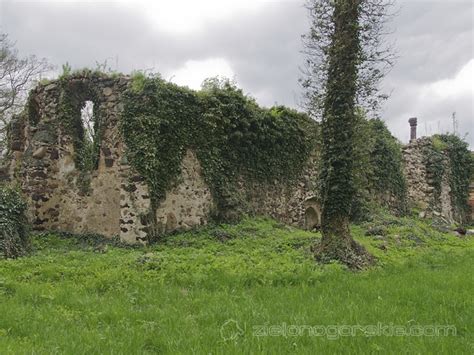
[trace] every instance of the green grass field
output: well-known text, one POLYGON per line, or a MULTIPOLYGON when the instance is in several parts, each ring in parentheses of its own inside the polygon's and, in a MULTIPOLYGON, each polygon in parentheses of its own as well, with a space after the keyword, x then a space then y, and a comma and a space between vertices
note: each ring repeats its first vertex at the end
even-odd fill
POLYGON ((15 260, 0 260, 0 354, 49 354, 236 353, 299 353, 318 354, 347 353, 474 354, 474 237, 461 238, 436 231, 426 222, 408 218, 398 219, 385 216, 376 223, 386 237, 364 236, 366 229, 374 225, 353 226, 353 235, 378 258, 377 267, 356 274, 337 264, 317 265, 311 257, 310 247, 321 235, 291 228, 267 219, 248 219, 237 225, 211 227, 198 231, 169 236, 163 242, 144 248, 126 248, 110 245, 104 253, 90 239, 43 235, 33 237, 33 255, 15 260), (409 335, 395 334, 395 330, 413 332, 409 335))

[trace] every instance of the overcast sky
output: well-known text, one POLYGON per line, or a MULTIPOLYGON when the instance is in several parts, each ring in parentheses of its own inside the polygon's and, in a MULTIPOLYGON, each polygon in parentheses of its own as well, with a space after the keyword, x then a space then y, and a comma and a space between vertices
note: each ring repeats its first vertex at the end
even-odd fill
MULTIPOLYGON (((265 107, 278 103, 298 108, 302 98, 298 80, 301 75, 299 68, 303 62, 301 36, 310 28, 303 0, 223 0, 79 1, 16 1, 0 0, 0 31, 8 34, 23 55, 32 54, 47 58, 59 67, 67 61, 75 68, 92 67, 107 60, 109 67, 126 73, 138 69, 152 69, 161 73, 163 78, 197 89, 204 78, 217 75, 234 78, 240 87, 265 107)), ((408 117, 418 116, 418 133, 422 135, 453 130, 452 115, 456 111, 460 135, 468 134, 467 140, 474 149, 474 0, 398 0, 400 11, 392 24, 399 58, 394 68, 383 83, 384 90, 392 95, 384 106, 383 117, 394 135, 405 143, 409 137, 408 117)))

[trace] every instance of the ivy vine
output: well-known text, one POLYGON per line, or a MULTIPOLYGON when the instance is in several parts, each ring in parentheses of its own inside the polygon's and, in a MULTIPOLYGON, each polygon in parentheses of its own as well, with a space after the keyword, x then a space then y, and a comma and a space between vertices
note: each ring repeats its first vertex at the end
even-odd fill
POLYGON ((239 214, 235 209, 242 207, 243 202, 237 182, 239 177, 258 182, 276 181, 287 184, 300 175, 316 143, 317 125, 306 115, 281 106, 268 109, 259 107, 253 99, 247 96, 232 83, 226 80, 211 79, 204 84, 202 90, 198 92, 167 82, 158 77, 149 77, 139 74, 134 76, 131 85, 124 95, 124 110, 121 122, 121 129, 128 151, 128 159, 132 165, 145 179, 151 193, 152 208, 156 209, 168 190, 172 186, 180 172, 180 165, 187 148, 195 151, 202 166, 204 178, 210 187, 217 204, 218 217, 228 219, 239 214))
POLYGON ((469 185, 474 172, 474 160, 469 150, 468 144, 459 137, 453 134, 442 134, 431 137, 430 144, 423 148, 424 161, 429 179, 434 189, 434 194, 433 205, 439 205, 440 201, 443 177, 447 174, 451 197, 451 201, 457 215, 461 221, 465 221, 468 217, 469 211, 468 198, 469 200, 469 185))
POLYGON ((95 107, 98 107, 98 95, 94 88, 88 83, 79 79, 75 80, 70 80, 66 77, 59 80, 60 85, 59 108, 59 121, 62 127, 73 140, 74 154, 74 159, 76 167, 80 172, 89 172, 97 168, 99 157, 99 153, 101 136, 101 128, 102 128, 99 110, 94 111, 94 136, 92 140, 87 138, 83 127, 81 116, 81 110, 82 106, 86 100, 92 101, 95 107))
MULTIPOLYGON (((108 76, 106 74, 85 69, 71 74, 68 72, 60 76, 56 83, 59 91, 58 114, 58 120, 55 120, 41 127, 43 131, 47 130, 51 133, 60 128, 67 136, 71 137, 74 150, 74 160, 76 168, 81 172, 83 179, 87 179, 86 175, 97 168, 99 160, 99 152, 103 130, 100 110, 94 110, 93 125, 94 136, 90 140, 85 133, 81 117, 81 109, 86 101, 92 101, 95 107, 99 108, 99 95, 95 87, 90 81, 92 79, 100 79, 108 76)), ((31 125, 36 126, 39 122, 40 116, 38 104, 36 101, 37 91, 33 90, 28 97, 26 107, 26 116, 31 125)))
POLYGON ((407 189, 406 180, 403 172, 402 145, 390 132, 385 123, 379 119, 366 120, 364 113, 359 110, 356 121, 354 139, 354 164, 353 171, 356 193, 352 203, 351 212, 351 220, 356 221, 362 221, 370 219, 374 209, 378 206, 387 206, 394 214, 403 215, 407 210, 407 189))
POLYGON ((14 258, 22 255, 29 249, 29 224, 26 216, 27 206, 19 191, 11 187, 3 185, 0 185, 0 253, 2 253, 4 258, 14 258))

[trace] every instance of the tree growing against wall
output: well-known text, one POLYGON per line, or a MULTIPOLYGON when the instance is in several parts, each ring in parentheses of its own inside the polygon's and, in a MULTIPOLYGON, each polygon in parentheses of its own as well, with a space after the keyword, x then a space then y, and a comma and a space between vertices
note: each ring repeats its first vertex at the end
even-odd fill
POLYGON ((0 33, 0 158, 5 148, 6 131, 9 123, 13 115, 17 113, 23 108, 27 95, 34 81, 40 78, 41 75, 52 69, 51 65, 44 59, 40 59, 35 56, 21 57, 15 47, 14 43, 10 41, 7 35, 0 33))
POLYGON ((359 268, 371 263, 371 257, 364 248, 356 243, 351 236, 349 228, 349 219, 351 206, 355 191, 353 179, 353 142, 357 106, 375 112, 383 96, 377 91, 377 86, 387 69, 392 65, 393 55, 390 49, 383 41, 383 32, 384 24, 389 17, 388 10, 391 0, 310 0, 308 4, 312 24, 308 35, 304 36, 306 52, 306 68, 307 78, 303 81, 311 114, 322 119, 322 141, 323 145, 321 178, 322 204, 322 241, 316 248, 317 257, 323 261, 336 259, 354 268, 359 268))

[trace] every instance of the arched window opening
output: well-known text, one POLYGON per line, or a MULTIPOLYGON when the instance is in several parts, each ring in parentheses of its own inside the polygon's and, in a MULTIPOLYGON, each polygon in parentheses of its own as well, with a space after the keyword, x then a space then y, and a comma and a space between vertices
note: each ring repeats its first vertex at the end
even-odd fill
POLYGON ((312 207, 310 207, 305 210, 305 226, 306 230, 312 231, 319 230, 320 226, 320 216, 318 212, 312 207))

